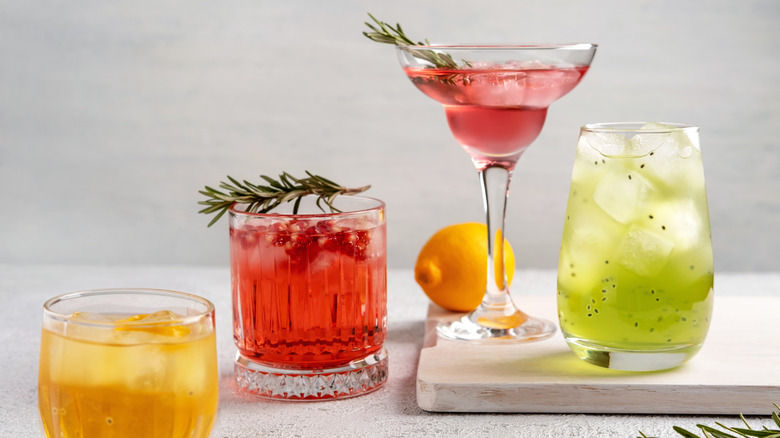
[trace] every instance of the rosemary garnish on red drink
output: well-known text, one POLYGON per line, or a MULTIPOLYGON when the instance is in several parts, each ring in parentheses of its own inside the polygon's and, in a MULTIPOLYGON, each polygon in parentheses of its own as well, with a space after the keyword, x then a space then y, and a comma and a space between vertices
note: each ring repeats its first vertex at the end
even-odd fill
POLYGON ((207 226, 214 225, 229 209, 233 204, 247 204, 246 211, 250 213, 266 213, 281 204, 287 202, 294 202, 293 214, 297 214, 301 199, 309 194, 317 196, 316 204, 321 210, 325 211, 323 203, 333 212, 339 211, 332 203, 338 195, 354 195, 368 190, 370 185, 357 188, 350 188, 342 186, 330 180, 306 171, 307 178, 296 178, 284 171, 277 180, 267 176, 260 175, 267 184, 263 185, 251 183, 245 180, 241 182, 232 177, 226 176, 231 183, 221 182, 219 186, 224 192, 208 186, 198 192, 208 198, 197 203, 207 206, 198 212, 207 214, 218 213, 207 226))

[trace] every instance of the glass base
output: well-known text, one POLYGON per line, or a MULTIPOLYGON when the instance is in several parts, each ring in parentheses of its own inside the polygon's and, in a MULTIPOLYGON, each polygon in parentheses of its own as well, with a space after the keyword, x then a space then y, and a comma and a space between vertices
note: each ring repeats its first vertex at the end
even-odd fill
POLYGON ((437 331, 440 336, 446 339, 479 343, 518 343, 535 341, 545 339, 553 335, 556 330, 556 325, 546 320, 528 316, 524 323, 516 327, 506 328, 492 328, 477 323, 472 320, 469 314, 457 320, 446 322, 440 322, 437 326, 437 331))
POLYGON ((236 384, 240 393, 276 400, 309 401, 350 398, 371 392, 379 388, 388 378, 388 358, 386 349, 382 347, 380 351, 360 359, 355 360, 341 367, 327 369, 305 370, 273 367, 255 362, 237 353, 234 367, 236 384))
POLYGON ((701 344, 695 345, 686 345, 677 347, 652 350, 636 350, 620 349, 598 345, 588 341, 568 337, 567 342, 572 351, 581 359, 589 363, 606 368, 624 371, 660 371, 678 367, 694 356, 701 349, 701 344))

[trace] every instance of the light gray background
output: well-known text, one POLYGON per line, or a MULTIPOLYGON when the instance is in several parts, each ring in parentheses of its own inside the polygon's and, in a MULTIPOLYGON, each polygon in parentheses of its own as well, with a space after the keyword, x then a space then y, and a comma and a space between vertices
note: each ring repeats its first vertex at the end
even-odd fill
POLYGON ((591 70, 579 87, 551 108, 544 132, 520 160, 513 182, 508 213, 508 237, 517 251, 518 267, 555 268, 578 127, 587 122, 654 120, 700 124, 710 205, 717 270, 777 270, 780 242, 780 151, 777 140, 780 115, 780 2, 774 1, 384 1, 146 0, 121 2, 0 0, 0 263, 228 264, 227 223, 206 229, 209 218, 196 214, 200 187, 216 184, 228 174, 249 179, 286 170, 300 175, 307 169, 351 186, 374 185, 369 193, 388 204, 389 265, 399 269, 413 266, 418 250, 435 230, 455 222, 483 220, 477 176, 468 158, 451 138, 440 106, 417 91, 402 74, 391 47, 370 42, 361 35, 368 11, 389 22, 401 22, 411 37, 439 42, 596 42, 600 46, 591 70))

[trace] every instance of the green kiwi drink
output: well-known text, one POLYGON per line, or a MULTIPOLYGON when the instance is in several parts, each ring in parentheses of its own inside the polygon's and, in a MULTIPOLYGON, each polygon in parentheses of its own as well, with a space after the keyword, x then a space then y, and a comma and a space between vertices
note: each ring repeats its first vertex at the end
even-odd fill
POLYGON ((644 124, 620 124, 585 125, 580 133, 565 218, 559 264, 557 301, 561 329, 572 350, 585 361, 610 368, 641 371, 664 369, 683 364, 701 348, 710 324, 713 296, 713 260, 708 209, 697 126, 650 123, 644 124))

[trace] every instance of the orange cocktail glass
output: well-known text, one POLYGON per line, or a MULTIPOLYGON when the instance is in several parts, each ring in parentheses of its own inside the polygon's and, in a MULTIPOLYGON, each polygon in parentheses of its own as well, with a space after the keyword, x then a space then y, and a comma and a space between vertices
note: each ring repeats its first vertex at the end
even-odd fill
POLYGON ((40 413, 46 437, 96 437, 135 438, 208 437, 216 414, 218 402, 218 377, 213 305, 209 301, 193 295, 153 289, 107 289, 72 293, 56 297, 45 303, 41 344, 38 397, 40 413))

